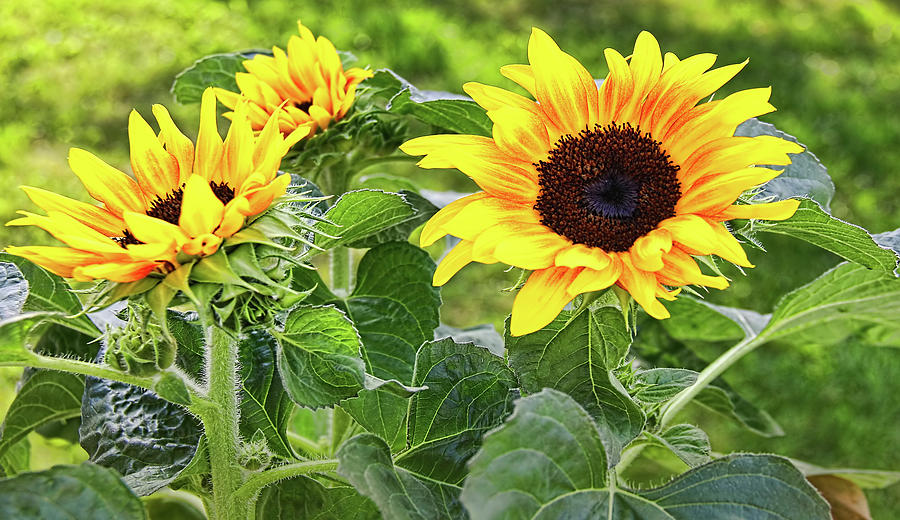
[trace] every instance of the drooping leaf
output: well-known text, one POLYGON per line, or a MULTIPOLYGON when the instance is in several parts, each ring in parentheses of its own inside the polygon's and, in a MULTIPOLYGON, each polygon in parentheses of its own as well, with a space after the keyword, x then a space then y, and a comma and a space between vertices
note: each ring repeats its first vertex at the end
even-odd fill
MULTIPOLYGON (((5 253, 0 253, 0 262, 11 263, 17 267, 27 282, 28 289, 27 296, 21 307, 21 312, 36 312, 59 313, 52 315, 48 314, 47 319, 94 337, 100 334, 97 329, 86 315, 82 314, 74 318, 67 317, 80 314, 82 310, 82 304, 64 279, 42 268, 23 258, 5 253)), ((14 277, 9 280, 18 284, 18 280, 14 277)))
POLYGON ((89 518, 93 520, 144 520, 146 515, 143 505, 134 493, 112 470, 91 464, 84 464, 76 466, 56 466, 44 471, 21 474, 9 479, 0 480, 0 517, 19 520, 40 520, 62 518, 89 518))
POLYGON ((760 314, 755 311, 717 305, 689 296, 684 296, 665 304, 672 318, 659 322, 670 336, 681 341, 730 341, 735 342, 746 337, 756 336, 767 324, 770 316, 760 314))
POLYGON ((0 262, 0 321, 21 313, 28 294, 28 283, 19 269, 14 264, 7 262, 0 262))
POLYGON ((719 380, 715 385, 706 386, 695 398, 695 402, 734 421, 753 432, 764 437, 774 437, 783 436, 784 432, 780 425, 767 412, 756 407, 751 403, 740 396, 723 381, 719 380))
POLYGON ((390 449, 383 440, 373 434, 361 434, 350 439, 343 444, 337 453, 337 458, 339 462, 338 473, 349 480, 356 490, 373 501, 381 512, 383 518, 402 520, 464 520, 468 517, 458 499, 460 488, 455 486, 423 478, 411 471, 395 466, 392 460, 390 449))
POLYGON ((325 221, 318 223, 316 228, 323 233, 316 236, 316 246, 326 249, 357 243, 374 236, 386 229, 402 224, 415 218, 415 209, 401 195, 377 190, 365 190, 345 192, 334 204, 324 216, 325 221))
POLYGON ((706 433, 698 427, 687 424, 679 424, 670 427, 660 434, 647 433, 651 443, 656 444, 670 450, 684 462, 692 467, 708 462, 710 458, 710 446, 709 439, 706 433))
POLYGON ((172 482, 191 461, 197 448, 202 432, 199 421, 182 408, 164 400, 151 391, 123 383, 87 376, 82 400, 80 438, 81 445, 89 454, 91 462, 114 469, 122 475, 124 480, 134 492, 142 496, 148 495, 172 482))
POLYGON ((423 224, 438 211, 437 207, 420 195, 414 192, 402 189, 398 194, 413 208, 413 212, 408 218, 365 238, 348 244, 348 247, 364 249, 374 247, 383 243, 408 240, 411 233, 418 227, 423 224))
POLYGON ((843 263, 825 273, 816 279, 786 295, 779 301, 767 326, 760 334, 768 340, 787 337, 811 328, 825 325, 834 326, 838 323, 847 330, 853 330, 871 324, 897 327, 900 323, 896 318, 900 310, 900 279, 895 278, 892 273, 871 270, 857 264, 843 263))
POLYGON ((483 519, 530 518, 544 520, 559 518, 590 518, 646 520, 717 518, 767 519, 780 518, 829 519, 828 506, 802 476, 786 459, 764 455, 730 455, 688 471, 661 488, 634 491, 621 485, 610 487, 601 437, 589 415, 569 396, 547 388, 539 393, 519 400, 514 411, 505 424, 485 437, 483 447, 470 463, 471 472, 465 483, 461 498, 473 520, 483 519))
POLYGON ((66 372, 42 370, 33 372, 20 388, 8 410, 0 430, 0 458, 4 455, 10 448, 23 439, 32 431, 41 426, 68 419, 80 417, 82 396, 84 389, 84 377, 66 372))
POLYGON ((544 388, 552 388, 569 394, 597 420, 604 432, 604 443, 607 449, 610 465, 616 464, 623 447, 640 434, 645 422, 643 411, 629 396, 612 372, 623 359, 632 341, 620 309, 593 306, 589 309, 573 316, 573 311, 564 311, 548 325, 534 333, 518 337, 510 336, 507 325, 506 345, 510 366, 516 374, 525 392, 537 392, 544 388))
POLYGON ((866 497, 861 488, 850 480, 830 475, 821 475, 806 478, 814 486, 830 505, 832 520, 872 520, 871 514, 866 497))
MULTIPOLYGON (((760 189, 759 194, 761 198, 771 197, 777 200, 782 200, 792 198, 810 198, 816 201, 826 212, 830 212, 829 206, 835 192, 835 187, 826 169, 814 154, 807 150, 799 154, 791 154, 791 164, 786 166, 772 166, 773 169, 783 170, 782 174, 763 185, 760 189)), ((735 135, 753 137, 763 135, 774 136, 800 144, 796 138, 777 129, 774 125, 752 118, 738 126, 735 135)))
POLYGON ((893 272, 897 266, 898 258, 897 253, 876 243, 871 235, 863 228, 836 218, 827 213, 814 200, 804 199, 795 214, 789 219, 770 223, 757 227, 758 231, 786 235, 803 240, 834 253, 850 261, 872 269, 888 272, 893 272))
POLYGON ((256 517, 260 519, 294 518, 307 520, 375 520, 381 518, 374 503, 350 487, 325 487, 316 480, 303 476, 299 476, 266 487, 261 493, 256 505, 256 517))
POLYGON ((409 405, 408 442, 410 449, 396 458, 396 464, 433 480, 459 485, 466 475, 465 464, 478 448, 484 433, 500 424, 511 411, 517 385, 515 377, 502 360, 484 348, 469 344, 458 344, 449 338, 426 343, 420 348, 416 358, 416 368, 413 384, 427 388, 413 395, 409 405))
POLYGON ((635 374, 635 382, 632 394, 634 398, 646 403, 659 403, 667 401, 675 396, 681 391, 691 385, 696 381, 698 373, 692 370, 672 368, 655 368, 640 371, 635 374))
POLYGON ((851 481, 863 489, 882 489, 891 486, 900 482, 900 472, 879 470, 847 468, 826 468, 822 467, 795 459, 790 460, 806 477, 831 475, 851 481))
POLYGON ((364 366, 360 355, 360 338, 352 322, 338 308, 327 306, 323 307, 300 307, 291 312, 287 318, 282 333, 277 333, 278 343, 278 368, 286 391, 296 403, 312 408, 333 405, 344 399, 355 396, 364 386, 364 366))
POLYGON ((192 65, 177 75, 171 89, 177 101, 182 104, 199 103, 203 92, 207 87, 212 86, 238 92, 235 76, 236 72, 245 72, 242 62, 249 59, 261 51, 243 51, 239 52, 212 55, 199 59, 192 65))
POLYGON ((440 339, 448 337, 459 343, 464 343, 471 342, 475 344, 486 348, 495 355, 501 357, 505 357, 505 351, 504 340, 493 324, 487 323, 464 329, 461 329, 444 324, 437 327, 434 332, 434 339, 440 339))
POLYGON ((419 90, 407 81, 388 69, 380 69, 365 84, 371 88, 379 90, 381 95, 389 100, 387 107, 390 112, 401 114, 407 114, 441 129, 455 133, 491 136, 492 124, 484 109, 466 96, 444 92, 419 90))

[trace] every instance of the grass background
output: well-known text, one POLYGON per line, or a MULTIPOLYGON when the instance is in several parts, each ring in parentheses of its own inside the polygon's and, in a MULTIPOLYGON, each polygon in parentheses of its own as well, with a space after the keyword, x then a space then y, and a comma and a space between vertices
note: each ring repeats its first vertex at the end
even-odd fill
MULTIPOLYGON (((503 64, 523 62, 530 27, 542 27, 598 77, 606 75, 603 48, 615 47, 627 55, 639 30, 651 30, 665 49, 682 56, 715 51, 721 65, 751 59, 749 66, 721 92, 772 84, 777 112, 764 118, 799 138, 828 166, 838 188, 832 213, 879 233, 900 227, 900 39, 900 8, 887 2, 814 0, 737 2, 718 0, 618 2, 614 1, 458 0, 413 5, 407 2, 250 0, 236 1, 166 0, 44 0, 40 2, 0 1, 0 220, 10 220, 17 209, 32 207, 16 186, 26 183, 85 198, 83 190, 65 163, 68 147, 87 148, 116 166, 128 167, 126 120, 132 107, 148 117, 153 102, 173 107, 176 121, 190 133, 196 130, 197 106, 176 107, 168 90, 174 75, 200 57, 212 53, 285 44, 298 19, 375 69, 388 66, 420 87, 460 92, 462 82, 473 80, 512 88, 497 70, 503 64)), ((725 379, 782 423, 787 435, 777 439, 761 439, 712 417, 694 415, 710 431, 714 449, 775 452, 825 465, 900 470, 900 401, 896 398, 900 371, 900 351, 851 340, 836 347, 769 345, 757 351, 729 372, 725 379)), ((765 241, 770 253, 751 252, 751 261, 760 266, 714 300, 767 312, 782 293, 814 278, 838 260, 814 248, 779 238, 765 241)), ((498 291, 514 280, 498 266, 467 267, 444 291, 444 320, 459 327, 485 321, 500 323, 510 307, 511 295, 498 291)), ((868 493, 875 518, 893 518, 900 510, 900 487, 868 493)), ((424 172, 414 174, 429 188, 471 190, 460 174, 424 172)), ((42 231, 0 227, 0 245, 50 242, 42 231)), ((11 398, 13 375, 0 379, 0 402, 11 398)), ((39 443, 38 460, 49 465, 48 450, 60 448, 39 443)))

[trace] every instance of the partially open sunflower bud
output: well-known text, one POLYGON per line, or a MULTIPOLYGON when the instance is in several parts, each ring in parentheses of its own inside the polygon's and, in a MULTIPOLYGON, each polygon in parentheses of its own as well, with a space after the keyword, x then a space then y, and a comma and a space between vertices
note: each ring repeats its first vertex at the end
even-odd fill
POLYGON ((125 327, 107 330, 105 340, 106 346, 105 359, 106 363, 124 372, 141 376, 148 376, 170 367, 175 360, 177 345, 173 338, 156 322, 151 311, 142 305, 132 303, 128 308, 128 320, 125 327))

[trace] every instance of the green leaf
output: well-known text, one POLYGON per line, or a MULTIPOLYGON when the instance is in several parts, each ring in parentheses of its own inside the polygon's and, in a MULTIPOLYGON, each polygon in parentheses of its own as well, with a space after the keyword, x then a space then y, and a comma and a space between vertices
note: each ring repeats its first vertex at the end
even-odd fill
POLYGON ((375 234, 346 245, 349 247, 362 249, 371 248, 384 243, 398 241, 407 241, 411 233, 438 211, 437 207, 420 195, 412 191, 402 190, 398 193, 413 209, 413 213, 406 219, 382 230, 375 234))
POLYGON ((589 415, 570 397, 550 388, 518 401, 514 412, 503 426, 485 436, 483 447, 470 463, 471 472, 464 485, 461 499, 474 520, 484 519, 529 518, 545 520, 561 518, 594 518, 646 520, 717 518, 765 519, 776 518, 802 518, 812 520, 825 520, 831 518, 827 504, 788 461, 779 457, 762 455, 730 455, 684 473, 665 486, 648 490, 632 490, 622 486, 610 487, 607 475, 606 453, 599 433, 589 415))
POLYGON ((783 429, 766 411, 758 409, 731 389, 721 378, 715 385, 711 385, 703 389, 694 399, 697 403, 728 418, 733 420, 745 428, 764 437, 777 437, 785 435, 783 429))
POLYGON ((863 228, 836 218, 825 212, 815 201, 804 198, 795 214, 789 219, 757 226, 756 231, 780 234, 800 239, 832 252, 848 260, 869 268, 889 272, 893 272, 897 266, 899 256, 892 250, 881 246, 874 241, 872 236, 863 228))
POLYGON ((409 406, 408 440, 409 450, 396 458, 397 465, 433 480, 459 485, 466 476, 465 462, 478 450, 483 434, 501 423, 510 412, 517 385, 515 377, 502 360, 484 348, 469 344, 458 344, 449 338, 424 344, 417 353, 413 384, 427 387, 413 396, 409 406))
POLYGON ((171 89, 177 101, 182 104, 199 103, 203 92, 207 87, 213 86, 236 92, 239 91, 236 83, 235 74, 239 72, 245 72, 243 62, 260 53, 259 51, 244 51, 240 52, 211 55, 197 60, 194 64, 177 75, 171 89))
POLYGON ((778 303, 768 325, 760 334, 768 340, 786 337, 811 328, 825 325, 834 326, 838 325, 846 330, 854 330, 866 325, 898 326, 897 316, 900 311, 900 281, 891 274, 868 269, 858 264, 844 263, 830 270, 811 282, 784 296, 778 303))
POLYGON ((684 296, 664 304, 671 314, 671 318, 659 322, 668 334, 678 340, 687 342, 700 341, 714 342, 721 341, 735 342, 747 337, 754 337, 768 324, 769 317, 750 310, 721 306, 688 296, 684 296))
POLYGON ((431 285, 435 264, 424 250, 405 242, 395 242, 381 245, 368 251, 360 262, 353 291, 346 300, 334 302, 344 306, 360 334, 367 372, 381 379, 411 382, 416 353, 422 344, 433 339, 433 332, 439 323, 439 307, 441 302, 439 289, 431 285))
POLYGON ((343 312, 332 306, 320 307, 300 307, 291 312, 286 320, 283 333, 277 333, 278 343, 278 369, 287 392, 296 403, 312 408, 337 404, 340 400, 355 396, 364 386, 364 365, 359 356, 360 348, 359 334, 343 312))
POLYGON ((9 447, 0 458, 0 477, 10 477, 28 470, 30 467, 30 461, 31 445, 27 437, 9 447))
POLYGON ((149 520, 206 520, 206 515, 195 507, 195 506, 182 498, 162 495, 155 495, 144 499, 144 505, 148 513, 149 520))
POLYGON ((674 397, 682 390, 693 384, 697 380, 698 373, 692 370, 672 368, 656 368, 640 371, 635 374, 635 382, 632 394, 634 398, 646 403, 662 403, 674 397))
POLYGON ((134 492, 142 496, 148 495, 169 484, 192 460, 202 433, 200 423, 183 408, 163 400, 151 391, 123 383, 87 376, 82 400, 80 438, 81 445, 89 454, 91 462, 114 469, 122 475, 124 480, 134 492))
POLYGON ((384 230, 404 223, 415 217, 415 210, 401 195, 377 190, 358 190, 344 193, 327 212, 324 216, 325 221, 317 223, 316 227, 322 234, 316 236, 315 242, 318 247, 325 249, 352 244, 377 235, 384 230))
MULTIPOLYGON (((259 429, 264 433, 269 449, 280 457, 293 458, 294 454, 287 439, 286 429, 294 406, 285 390, 276 366, 277 341, 268 332, 256 329, 246 333, 239 346, 239 357, 241 393, 240 404, 240 433, 248 439, 259 429)), ((205 352, 203 333, 194 317, 169 311, 169 329, 179 344, 177 364, 192 376, 199 379, 202 375, 205 352)))
MULTIPOLYGON (((22 274, 27 282, 28 288, 27 296, 21 307, 21 312, 41 312, 56 313, 60 316, 47 314, 49 319, 67 327, 95 337, 99 335, 98 330, 86 315, 82 314, 82 304, 64 279, 22 258, 5 253, 0 253, 0 261, 14 264, 22 274), (67 316, 79 315, 73 319, 67 316)), ((18 285, 18 280, 14 277, 6 279, 18 285)))
POLYGON ((0 517, 21 520, 38 520, 62 518, 89 518, 93 520, 144 520, 146 515, 143 505, 137 497, 113 471, 93 464, 84 464, 77 466, 57 466, 41 472, 24 473, 12 478, 0 481, 0 517))
MULTIPOLYGON (((791 154, 791 164, 786 166, 772 166, 773 169, 784 170, 782 174, 768 182, 759 189, 760 198, 772 197, 776 200, 782 200, 792 198, 810 198, 816 201, 826 211, 830 212, 829 206, 835 192, 835 187, 826 169, 814 154, 807 150, 799 154, 791 154)), ((774 136, 803 145, 796 138, 777 129, 771 124, 762 122, 755 118, 751 118, 738 126, 735 135, 753 137, 763 135, 774 136)))
POLYGON ((656 444, 670 450, 683 461, 691 467, 700 465, 709 461, 710 447, 709 439, 706 433, 698 427, 687 424, 679 424, 670 427, 664 432, 658 434, 646 433, 652 444, 656 444))
POLYGON ((590 309, 577 314, 565 310, 547 326, 534 333, 518 337, 509 336, 507 323, 506 347, 510 367, 514 370, 525 392, 537 392, 544 388, 552 388, 569 394, 601 424, 611 466, 616 464, 623 447, 640 434, 645 422, 643 411, 629 396, 612 372, 624 358, 631 341, 622 312, 615 308, 592 305, 590 309))
POLYGON ((381 69, 376 72, 374 77, 367 80, 364 85, 380 91, 381 97, 390 98, 387 108, 390 112, 410 115, 421 121, 454 133, 491 136, 493 126, 484 109, 466 96, 444 92, 419 90, 407 81, 388 69, 381 69))
POLYGON ((338 473, 349 480, 359 493, 371 499, 382 513, 382 517, 394 520, 460 520, 468 518, 458 499, 459 487, 422 478, 411 471, 395 466, 392 460, 390 449, 383 440, 373 434, 361 434, 350 439, 343 444, 336 455, 339 462, 338 473))
POLYGON ((392 452, 397 452, 407 448, 407 426, 409 399, 398 396, 382 390, 363 390, 355 397, 341 402, 340 406, 358 423, 366 430, 377 435, 387 442, 392 452))
POLYGON ((292 518, 308 520, 375 520, 381 518, 374 503, 350 487, 325 487, 316 480, 303 476, 299 476, 266 487, 261 493, 256 505, 256 518, 263 519, 292 518))
POLYGON ((0 458, 4 455, 10 448, 23 439, 32 431, 40 426, 81 416, 81 402, 84 389, 84 377, 64 372, 41 370, 32 373, 20 388, 9 408, 0 430, 0 458))

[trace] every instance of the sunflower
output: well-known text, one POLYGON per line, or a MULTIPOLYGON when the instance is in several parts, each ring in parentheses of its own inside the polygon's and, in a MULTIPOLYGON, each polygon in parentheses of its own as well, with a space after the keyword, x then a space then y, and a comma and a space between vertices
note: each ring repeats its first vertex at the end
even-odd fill
POLYGON ((663 57, 656 39, 646 31, 639 34, 630 60, 611 48, 604 50, 610 72, 600 86, 574 57, 564 53, 546 33, 534 28, 528 46, 529 65, 507 65, 500 72, 529 92, 537 101, 502 89, 476 83, 464 84, 465 91, 482 107, 493 122, 492 137, 468 135, 434 135, 413 139, 400 147, 409 155, 426 155, 418 164, 424 168, 456 168, 471 177, 483 191, 449 203, 426 224, 421 236, 423 247, 448 234, 462 239, 439 264, 433 283, 442 285, 467 264, 501 262, 532 271, 513 303, 510 333, 516 336, 533 332, 549 324, 575 296, 616 285, 628 292, 652 316, 661 320, 670 314, 657 298, 672 300, 685 284, 725 289, 728 279, 702 273, 694 256, 716 255, 739 266, 752 267, 742 247, 723 222, 733 219, 789 219, 799 202, 791 200, 754 204, 734 204, 744 192, 773 178, 781 172, 758 165, 789 165, 789 154, 803 151, 799 145, 776 137, 734 137, 738 123, 772 111, 769 88, 743 90, 721 99, 701 103, 740 71, 747 62, 711 69, 716 55, 702 54, 681 60, 669 52, 663 57))
POLYGON ((356 86, 363 80, 373 76, 372 72, 359 68, 344 70, 340 57, 332 43, 325 37, 314 37, 311 31, 298 21, 299 36, 291 36, 286 52, 275 45, 272 49, 273 56, 258 54, 251 59, 242 62, 248 73, 236 73, 236 81, 241 94, 220 88, 216 89, 217 97, 223 104, 232 109, 243 99, 250 100, 250 119, 254 130, 260 130, 272 114, 278 114, 281 132, 289 133, 303 127, 310 136, 319 128, 327 129, 331 122, 341 120, 354 103, 356 86))
POLYGON ((48 214, 42 215, 21 211, 22 216, 6 225, 34 225, 46 230, 69 247, 35 246, 7 247, 9 253, 26 258, 61 276, 82 281, 105 279, 116 282, 137 281, 153 273, 167 273, 183 263, 216 252, 223 240, 243 228, 246 218, 265 211, 276 197, 283 195, 290 181, 290 175, 276 175, 281 159, 304 134, 302 130, 285 137, 279 131, 276 117, 271 117, 260 133, 254 137, 246 103, 237 107, 224 143, 217 131, 215 95, 211 88, 202 97, 199 132, 196 145, 178 130, 166 108, 154 104, 152 111, 161 130, 158 135, 136 111, 131 112, 128 128, 133 178, 84 150, 73 148, 69 154, 69 165, 99 205, 78 201, 43 189, 25 186, 24 190, 33 202, 48 214))

